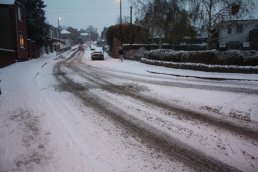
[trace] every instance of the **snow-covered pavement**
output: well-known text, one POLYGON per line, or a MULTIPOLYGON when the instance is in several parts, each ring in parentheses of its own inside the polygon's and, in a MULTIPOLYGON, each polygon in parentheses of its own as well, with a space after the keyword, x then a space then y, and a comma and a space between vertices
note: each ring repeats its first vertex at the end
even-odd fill
POLYGON ((89 48, 83 53, 77 53, 75 57, 67 60, 56 59, 54 54, 25 62, 18 63, 0 70, 1 87, 0 104, 0 172, 22 171, 27 172, 48 172, 121 171, 242 171, 258 171, 258 75, 246 74, 236 74, 208 73, 195 71, 179 70, 157 67, 126 60, 122 63, 105 55, 105 61, 91 61, 89 48), (221 78, 230 78, 238 80, 209 80, 190 77, 178 77, 170 75, 155 74, 150 72, 166 74, 221 78))

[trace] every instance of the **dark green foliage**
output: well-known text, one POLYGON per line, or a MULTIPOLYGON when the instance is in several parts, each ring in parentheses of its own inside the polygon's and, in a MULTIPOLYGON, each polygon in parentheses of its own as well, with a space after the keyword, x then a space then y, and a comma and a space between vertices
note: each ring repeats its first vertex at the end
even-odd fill
POLYGON ((240 8, 240 4, 234 4, 233 6, 232 4, 231 10, 231 14, 234 15, 235 15, 239 12, 240 8))
POLYGON ((235 66, 214 66, 199 64, 199 65, 183 63, 176 63, 178 64, 172 63, 164 63, 161 61, 149 61, 145 59, 141 59, 141 62, 144 63, 159 66, 163 66, 171 68, 182 69, 195 70, 200 71, 211 72, 215 72, 232 73, 251 73, 256 74, 258 73, 258 69, 254 67, 247 68, 243 68, 235 66))
POLYGON ((164 50, 154 50, 147 53, 145 53, 144 57, 148 59, 166 61, 171 62, 175 62, 194 63, 201 63, 208 64, 213 63, 216 61, 217 57, 216 51, 182 51, 164 50))
POLYGON ((187 37, 192 38, 196 37, 197 34, 193 26, 191 21, 191 17, 187 10, 186 6, 186 0, 131 0, 133 4, 137 10, 136 14, 138 14, 140 19, 138 22, 147 30, 150 35, 150 37, 155 39, 149 40, 153 43, 158 36, 159 38, 159 45, 163 42, 170 43, 174 45, 182 40, 187 37))
POLYGON ((256 27, 256 28, 250 31, 249 34, 249 40, 251 43, 252 48, 256 50, 258 50, 258 27, 256 27))
POLYGON ((46 19, 45 14, 44 8, 46 7, 43 0, 28 0, 26 3, 27 18, 28 34, 28 38, 33 40, 36 41, 37 48, 47 44, 48 42, 48 35, 49 25, 46 24, 45 19, 46 19))
POLYGON ((258 25, 257 27, 249 32, 249 40, 252 42, 258 42, 258 25))
POLYGON ((218 63, 224 65, 232 65, 249 66, 257 66, 258 64, 258 57, 255 52, 256 51, 244 51, 244 53, 239 53, 239 51, 235 51, 234 50, 230 51, 220 52, 218 55, 218 63))
POLYGON ((113 39, 116 38, 122 42, 122 44, 137 43, 141 43, 144 36, 142 32, 142 30, 140 26, 127 24, 118 24, 120 25, 115 25, 111 26, 107 29, 106 36, 108 46, 109 45, 111 51, 112 49, 113 43, 113 39))

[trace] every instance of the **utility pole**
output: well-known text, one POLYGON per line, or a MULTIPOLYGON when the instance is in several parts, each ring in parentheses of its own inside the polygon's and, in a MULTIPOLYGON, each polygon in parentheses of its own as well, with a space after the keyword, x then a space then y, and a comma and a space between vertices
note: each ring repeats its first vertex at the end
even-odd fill
POLYGON ((132 6, 130 6, 130 24, 132 24, 132 6))
POLYGON ((132 6, 130 6, 130 39, 129 37, 130 41, 129 39, 130 43, 130 48, 131 50, 132 38, 132 6))
POLYGON ((122 24, 122 0, 120 0, 120 24, 122 24))
POLYGON ((61 33, 60 24, 61 17, 58 17, 58 30, 59 32, 58 37, 59 41, 58 39, 59 48, 60 50, 60 37, 61 33))

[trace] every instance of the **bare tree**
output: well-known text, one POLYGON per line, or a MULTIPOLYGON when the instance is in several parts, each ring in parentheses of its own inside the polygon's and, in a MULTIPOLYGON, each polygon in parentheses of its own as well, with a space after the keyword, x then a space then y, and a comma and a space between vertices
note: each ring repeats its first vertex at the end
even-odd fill
MULTIPOLYGON (((123 16, 122 20, 122 24, 129 23, 130 23, 130 16, 123 16)), ((118 16, 116 20, 116 24, 120 24, 121 23, 120 18, 120 16, 118 16)))
POLYGON ((161 38, 163 37, 170 42, 174 43, 186 36, 189 36, 190 30, 193 34, 193 28, 190 23, 189 16, 186 10, 186 0, 131 0, 131 1, 136 9, 137 13, 136 12, 137 18, 140 18, 141 23, 149 30, 152 38, 158 36, 160 39, 159 43, 161 44, 161 38))
POLYGON ((160 38, 164 34, 162 29, 161 29, 163 25, 163 21, 164 17, 161 12, 162 12, 161 0, 130 0, 135 9, 135 14, 140 21, 141 24, 148 30, 153 42, 153 38, 158 35, 160 38))
POLYGON ((186 5, 186 1, 184 0, 167 0, 165 1, 166 5, 166 11, 167 19, 165 23, 166 35, 167 38, 172 41, 174 48, 175 43, 181 41, 183 38, 188 37, 192 37, 196 35, 194 27, 192 26, 189 13, 186 10, 187 6, 186 5))
POLYGON ((97 30, 93 25, 89 25, 86 29, 86 32, 90 33, 94 33, 98 31, 97 30))

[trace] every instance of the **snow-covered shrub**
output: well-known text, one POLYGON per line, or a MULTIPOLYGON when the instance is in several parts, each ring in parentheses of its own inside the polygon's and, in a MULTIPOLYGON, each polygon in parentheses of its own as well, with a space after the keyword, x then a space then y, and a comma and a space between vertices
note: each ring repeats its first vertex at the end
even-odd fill
POLYGON ((154 50, 144 53, 144 57, 143 57, 140 62, 154 65, 170 67, 175 68, 195 70, 214 72, 252 73, 258 73, 258 51, 240 51, 236 50, 224 51, 223 52, 214 50, 208 51, 175 51, 166 49, 160 50, 154 50))
POLYGON ((133 60, 140 61, 143 56, 143 55, 146 50, 145 48, 140 48, 138 49, 125 51, 124 58, 127 59, 133 60))
POLYGON ((258 64, 258 55, 257 51, 251 50, 253 51, 249 51, 231 50, 227 50, 229 51, 224 51, 218 52, 218 58, 219 64, 228 65, 232 65, 249 66, 257 66, 258 64))
POLYGON ((216 51, 215 50, 207 51, 177 51, 165 49, 160 49, 158 50, 154 50, 147 52, 144 54, 144 58, 154 60, 166 61, 171 62, 182 62, 201 63, 209 64, 212 62, 216 61, 217 57, 216 51))
POLYGON ((258 64, 258 53, 255 51, 238 51, 234 50, 222 52, 214 50, 198 51, 177 51, 166 49, 160 49, 156 50, 152 50, 144 53, 144 57, 145 59, 162 61, 168 62, 172 62, 193 63, 209 64, 220 65, 231 65, 250 66, 257 66, 258 64))
POLYGON ((143 63, 159 66, 163 66, 172 68, 183 69, 196 70, 210 72, 219 72, 238 73, 258 73, 258 66, 245 66, 227 65, 214 65, 199 63, 191 63, 173 62, 169 62, 156 60, 152 60, 144 58, 142 58, 141 61, 143 63))

